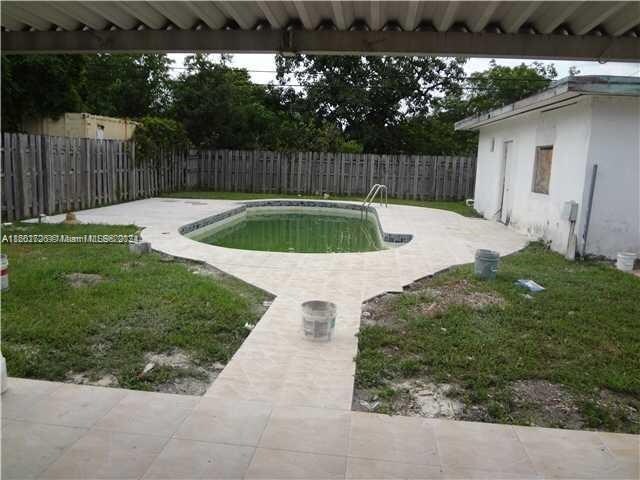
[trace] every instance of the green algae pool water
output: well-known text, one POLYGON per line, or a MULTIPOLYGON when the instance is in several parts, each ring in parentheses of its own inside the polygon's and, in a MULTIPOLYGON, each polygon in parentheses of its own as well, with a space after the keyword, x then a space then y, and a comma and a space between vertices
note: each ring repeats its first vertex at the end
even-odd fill
POLYGON ((314 212, 276 212, 271 211, 267 212, 252 212, 242 216, 238 219, 220 226, 217 230, 197 238, 201 242, 223 247, 248 250, 307 253, 358 252, 381 250, 385 248, 376 222, 370 215, 361 218, 360 214, 329 214, 314 212))

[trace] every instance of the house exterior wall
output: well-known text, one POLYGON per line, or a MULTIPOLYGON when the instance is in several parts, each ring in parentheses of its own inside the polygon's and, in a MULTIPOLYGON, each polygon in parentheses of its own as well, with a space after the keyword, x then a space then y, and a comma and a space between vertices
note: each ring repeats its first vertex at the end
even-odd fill
POLYGON ((49 118, 39 119, 28 122, 24 125, 25 132, 35 134, 87 138, 98 138, 98 126, 102 126, 104 134, 103 139, 124 140, 130 140, 138 123, 127 119, 93 115, 85 113, 66 113, 56 120, 49 118))
POLYGON ((503 142, 512 141, 512 165, 508 182, 511 192, 510 226, 532 238, 548 242, 553 250, 565 253, 571 224, 561 215, 566 201, 578 202, 578 218, 575 231, 578 239, 578 250, 583 251, 585 226, 592 166, 598 163, 598 172, 585 253, 613 258, 622 250, 640 252, 640 99, 636 97, 623 97, 590 95, 575 98, 561 104, 527 113, 480 129, 475 194, 475 208, 486 218, 499 221, 503 152, 503 142), (532 192, 536 146, 554 145, 548 195, 532 192))
POLYGON ((592 100, 592 125, 586 166, 588 179, 583 202, 586 202, 593 165, 598 164, 591 216, 586 247, 588 253, 614 258, 620 250, 640 253, 640 97, 616 97, 594 96, 592 100))
MULTIPOLYGON (((475 192, 475 207, 485 218, 496 220, 500 209, 503 150, 504 141, 512 141, 511 167, 508 185, 511 189, 511 207, 509 221, 511 227, 533 238, 549 242, 554 251, 565 252, 569 233, 569 222, 561 217, 565 202, 577 201, 581 211, 590 124, 590 103, 587 97, 548 111, 536 111, 480 129, 480 134, 475 192), (532 193, 534 165, 537 146, 554 145, 548 194, 532 193), (495 142, 494 152, 489 147, 495 142)), ((576 232, 580 232, 578 224, 576 232)))

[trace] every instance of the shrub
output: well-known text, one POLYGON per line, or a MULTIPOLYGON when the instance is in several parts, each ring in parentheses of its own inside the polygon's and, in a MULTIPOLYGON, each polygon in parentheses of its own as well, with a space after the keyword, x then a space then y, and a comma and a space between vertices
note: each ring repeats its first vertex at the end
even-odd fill
POLYGON ((158 160, 162 152, 169 152, 173 150, 182 150, 189 147, 189 141, 182 124, 174 120, 158 117, 147 116, 142 119, 142 124, 137 127, 134 133, 133 138, 136 144, 136 157, 138 161, 158 160))

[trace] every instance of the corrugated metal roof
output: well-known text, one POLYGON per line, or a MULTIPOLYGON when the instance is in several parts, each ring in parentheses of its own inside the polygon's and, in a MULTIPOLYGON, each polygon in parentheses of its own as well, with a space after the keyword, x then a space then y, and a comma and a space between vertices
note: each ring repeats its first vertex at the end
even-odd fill
POLYGON ((640 3, 636 1, 553 2, 527 1, 242 1, 1 1, 4 48, 10 51, 45 51, 47 42, 53 42, 55 51, 79 51, 81 42, 86 42, 88 51, 109 50, 162 50, 176 44, 175 51, 200 50, 239 51, 289 51, 300 50, 350 53, 421 52, 426 54, 479 53, 548 58, 557 50, 559 57, 606 57, 611 50, 613 58, 632 58, 639 52, 628 40, 640 37, 640 3), (276 37, 274 32, 289 32, 301 41, 300 46, 283 37, 276 37), (99 34, 99 41, 92 43, 87 35, 70 35, 70 31, 99 34), (559 38, 572 42, 570 46, 559 49, 555 46, 559 38), (407 35, 407 32, 431 32, 439 35, 407 35), (246 32, 223 36, 208 32, 246 32), (181 32, 206 32, 199 35, 186 35, 181 32), (574 38, 589 39, 583 43, 575 42, 574 38), (222 37, 224 44, 218 48, 217 43, 222 37), (272 34, 254 35, 265 30, 272 34), (224 43, 232 36, 232 44, 224 43), (355 32, 347 37, 343 32, 355 32), (504 43, 513 43, 508 49, 504 43), (174 34, 158 34, 169 31, 174 34))
POLYGON ((547 89, 505 106, 460 120, 455 125, 455 130, 476 130, 484 126, 518 115, 562 102, 581 95, 607 95, 640 97, 640 78, 636 77, 616 76, 569 76, 554 82, 547 89))
POLYGON ((412 31, 418 28, 445 32, 450 30, 476 32, 500 30, 505 33, 525 32, 548 34, 555 31, 575 35, 597 34, 615 37, 624 35, 640 27, 640 3, 632 1, 560 2, 436 1, 395 2, 391 1, 311 1, 307 2, 281 1, 147 1, 3 1, 1 26, 9 31, 48 31, 53 30, 76 31, 85 29, 100 31, 115 29, 124 30, 150 29, 157 30, 175 28, 188 30, 203 27, 213 29, 229 28, 247 30, 263 28, 280 29, 298 26, 306 30, 315 30, 319 28, 343 30, 358 29, 378 30, 393 29, 412 31))

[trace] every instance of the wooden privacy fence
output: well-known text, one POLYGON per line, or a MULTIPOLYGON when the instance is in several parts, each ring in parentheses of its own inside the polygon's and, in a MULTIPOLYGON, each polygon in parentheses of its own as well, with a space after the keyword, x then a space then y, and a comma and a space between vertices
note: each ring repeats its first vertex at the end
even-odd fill
POLYGON ((163 193, 191 189, 288 194, 323 194, 364 196, 374 183, 387 184, 389 196, 425 200, 452 200, 472 197, 475 179, 475 158, 467 157, 299 152, 216 150, 209 151, 169 152, 149 161, 135 161, 135 143, 119 141, 4 133, 2 137, 1 171, 2 217, 8 221, 95 207, 153 196, 163 193))
POLYGON ((353 195, 364 196, 375 182, 387 185, 389 195, 400 198, 442 200, 458 200, 473 197, 476 162, 474 157, 461 157, 443 156, 294 152, 248 151, 217 150, 199 152, 194 155, 198 159, 199 188, 220 191, 279 193, 353 195))
POLYGON ((185 152, 171 152, 151 162, 136 162, 134 143, 119 141, 4 133, 2 139, 1 172, 2 204, 2 217, 8 220, 36 217, 40 214, 55 214, 137 199, 196 186, 197 172, 191 172, 188 167, 191 161, 185 152))

